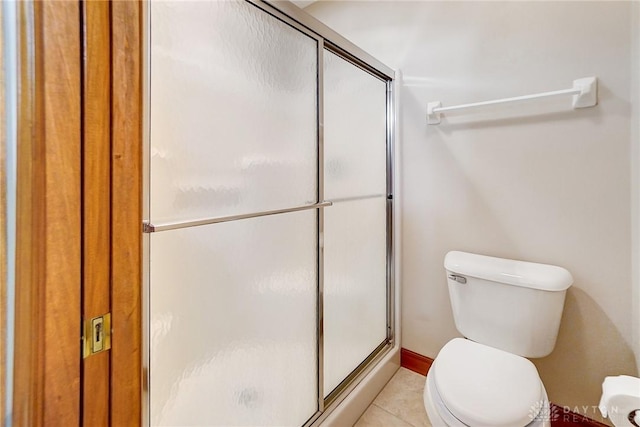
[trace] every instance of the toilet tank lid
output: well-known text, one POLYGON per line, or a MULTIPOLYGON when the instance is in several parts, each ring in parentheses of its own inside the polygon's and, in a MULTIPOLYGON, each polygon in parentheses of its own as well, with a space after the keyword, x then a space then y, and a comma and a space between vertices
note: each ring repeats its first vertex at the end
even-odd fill
POLYGON ((573 282, 572 276, 566 269, 557 266, 499 258, 457 251, 450 251, 445 257, 444 265, 445 269, 453 273, 518 286, 547 291, 563 291, 569 288, 573 282))

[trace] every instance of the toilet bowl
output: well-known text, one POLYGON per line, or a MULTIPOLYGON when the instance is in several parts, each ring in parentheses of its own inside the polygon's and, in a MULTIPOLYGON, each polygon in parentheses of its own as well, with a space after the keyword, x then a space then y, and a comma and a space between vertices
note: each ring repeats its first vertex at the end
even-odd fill
POLYGON ((549 354, 555 346, 566 292, 573 282, 571 274, 561 267, 453 251, 445 256, 445 267, 454 320, 458 331, 467 338, 454 338, 443 347, 435 359, 427 375, 424 392, 424 405, 433 427, 550 427, 550 407, 544 386, 534 365, 527 358, 543 357, 549 354))
POLYGON ((525 358, 464 339, 458 338, 446 343, 428 372, 423 397, 428 416, 433 427, 515 427, 550 427, 550 412, 548 398, 544 387, 533 364, 525 358))

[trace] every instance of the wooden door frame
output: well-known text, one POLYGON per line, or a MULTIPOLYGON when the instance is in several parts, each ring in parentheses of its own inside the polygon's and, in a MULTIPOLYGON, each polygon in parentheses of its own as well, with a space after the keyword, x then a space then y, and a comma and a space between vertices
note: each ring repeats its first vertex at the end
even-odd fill
MULTIPOLYGON (((111 144, 111 113, 110 18, 110 4, 105 1, 81 1, 82 52, 82 139, 83 168, 82 185, 82 212, 83 216, 82 231, 83 280, 82 319, 90 319, 110 312, 110 269, 111 265, 110 214, 111 185, 110 168, 111 144)), ((81 385, 82 425, 101 427, 109 426, 109 408, 111 355, 108 350, 82 360, 81 385)))
POLYGON ((142 162, 142 127, 143 123, 142 92, 143 17, 141 1, 134 0, 122 1, 114 0, 111 4, 112 123, 111 140, 112 144, 111 183, 112 192, 111 209, 111 287, 111 305, 113 334, 111 356, 111 422, 113 426, 141 425, 143 384, 142 361, 142 162))
POLYGON ((78 356, 80 321, 80 226, 81 222, 80 199, 81 170, 80 165, 80 58, 78 54, 80 31, 78 2, 18 2, 19 68, 16 234, 16 299, 13 425, 44 425, 45 420, 53 420, 61 425, 78 425, 80 366, 78 356))
POLYGON ((86 0, 81 2, 27 0, 18 2, 19 72, 18 148, 15 349, 13 419, 14 425, 36 426, 53 425, 69 426, 94 425, 135 426, 141 423, 142 374, 141 370, 142 186, 141 3, 135 0, 106 2, 86 0), (81 354, 81 316, 98 315, 110 306, 112 317, 112 350, 83 361, 81 354), (106 194, 94 194, 105 189, 106 194))

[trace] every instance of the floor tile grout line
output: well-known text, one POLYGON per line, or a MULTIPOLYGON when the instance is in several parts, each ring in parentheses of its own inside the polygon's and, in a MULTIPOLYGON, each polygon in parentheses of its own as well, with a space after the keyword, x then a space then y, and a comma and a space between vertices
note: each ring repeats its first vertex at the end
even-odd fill
POLYGON ((378 409, 386 413, 396 419, 401 421, 403 423, 411 426, 416 427, 412 424, 394 414, 379 406, 373 403, 372 403, 358 419, 354 425, 357 425, 365 414, 370 410, 372 406, 374 406, 378 409))
MULTIPOLYGON (((392 412, 386 408, 377 403, 376 402, 378 396, 383 393, 388 384, 387 384, 372 403, 370 406, 375 406, 384 411, 401 420, 407 424, 413 427, 424 427, 421 425, 417 425, 399 415, 392 412)), ((422 401, 422 392, 418 390, 405 390, 408 392, 417 396, 422 401)), ((392 379, 396 378, 395 375, 392 379)))
POLYGON ((380 409, 394 417, 413 427, 421 427, 419 426, 415 426, 414 424, 395 414, 394 414, 386 409, 374 403, 373 403, 369 406, 375 406, 379 409, 380 409))

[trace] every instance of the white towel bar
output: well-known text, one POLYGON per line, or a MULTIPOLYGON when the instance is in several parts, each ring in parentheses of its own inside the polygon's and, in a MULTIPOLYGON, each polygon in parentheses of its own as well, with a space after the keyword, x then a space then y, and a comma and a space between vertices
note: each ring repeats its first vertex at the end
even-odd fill
POLYGON ((529 100, 554 96, 573 94, 573 108, 583 108, 595 106, 597 103, 597 77, 580 78, 573 81, 573 87, 569 89, 560 90, 508 98, 459 105, 457 106, 443 107, 440 101, 431 102, 427 104, 427 123, 432 125, 440 123, 442 112, 506 103, 512 102, 529 100))

